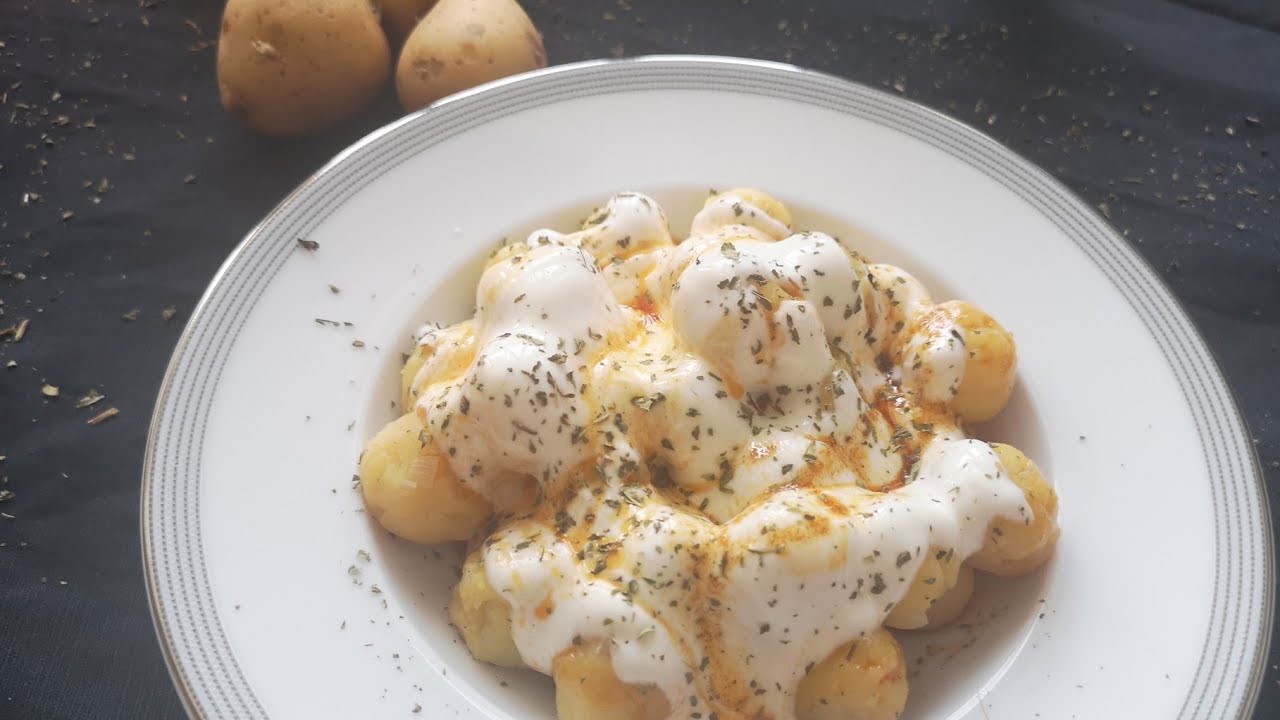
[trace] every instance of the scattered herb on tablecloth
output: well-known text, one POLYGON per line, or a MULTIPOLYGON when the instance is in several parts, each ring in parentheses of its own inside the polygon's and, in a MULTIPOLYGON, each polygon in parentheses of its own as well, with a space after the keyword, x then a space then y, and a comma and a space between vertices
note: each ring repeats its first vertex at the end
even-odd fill
POLYGON ((119 414, 118 408, 111 407, 96 415, 88 420, 87 425, 95 426, 107 421, 119 414))
POLYGON ((94 405, 106 397, 95 389, 90 389, 87 393, 78 400, 76 404, 76 408, 84 408, 94 405))

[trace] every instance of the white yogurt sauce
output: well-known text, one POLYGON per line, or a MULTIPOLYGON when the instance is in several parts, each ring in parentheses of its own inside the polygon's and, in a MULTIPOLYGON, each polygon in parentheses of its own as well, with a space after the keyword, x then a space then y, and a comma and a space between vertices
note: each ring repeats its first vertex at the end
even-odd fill
POLYGON ((474 349, 474 361, 460 377, 423 388, 417 406, 463 482, 493 500, 514 477, 534 476, 545 491, 538 507, 501 525, 484 545, 489 583, 511 603, 515 644, 530 667, 550 674, 555 656, 575 643, 607 638, 615 671, 623 681, 660 686, 679 719, 719 706, 782 720, 794 716, 794 688, 806 671, 835 648, 879 627, 929 552, 953 552, 964 558, 981 548, 987 526, 995 517, 1026 518, 1026 502, 985 443, 965 439, 951 414, 938 410, 962 378, 966 353, 960 328, 922 327, 919 320, 931 304, 922 286, 904 271, 886 265, 869 265, 824 233, 793 233, 762 210, 731 194, 715 198, 694 219, 690 238, 674 245, 662 210, 647 196, 619 194, 577 234, 538 231, 487 268, 477 291, 477 317, 456 329, 430 330, 423 341, 474 349))

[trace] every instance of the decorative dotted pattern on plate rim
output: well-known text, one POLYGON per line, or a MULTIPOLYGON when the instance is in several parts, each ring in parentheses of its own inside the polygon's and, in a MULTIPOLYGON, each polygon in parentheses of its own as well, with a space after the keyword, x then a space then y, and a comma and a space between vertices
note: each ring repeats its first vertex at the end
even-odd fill
POLYGON ((890 127, 948 153, 1001 183, 1055 224, 1124 295, 1152 335, 1174 373, 1195 422, 1210 478, 1214 522, 1215 566, 1211 614, 1200 661, 1178 718, 1248 718, 1259 693, 1271 631, 1274 570, 1268 507, 1261 472, 1243 419, 1213 356, 1184 311, 1147 263, 1084 203, 1051 176, 975 129, 910 101, 825 74, 771 62, 704 56, 654 56, 627 60, 587 62, 554 67, 503 80, 460 94, 378 130, 344 151, 291 194, 249 233, 220 269, 189 320, 173 354, 155 406, 144 463, 141 517, 143 557, 150 605, 165 659, 189 713, 196 717, 267 717, 230 649, 213 603, 202 543, 198 503, 205 423, 222 371, 243 323, 296 244, 359 188, 413 154, 511 112, 592 95, 667 89, 739 92, 818 106, 890 127))

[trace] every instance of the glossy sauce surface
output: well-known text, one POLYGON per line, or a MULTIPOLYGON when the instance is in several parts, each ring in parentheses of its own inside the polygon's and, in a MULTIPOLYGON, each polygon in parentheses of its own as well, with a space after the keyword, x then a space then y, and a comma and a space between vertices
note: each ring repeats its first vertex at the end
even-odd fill
MULTIPOLYGON (((795 686, 810 666, 841 645, 880 627, 929 553, 973 554, 995 517, 1025 518, 1025 500, 986 443, 966 439, 946 405, 961 380, 966 359, 964 329, 926 311, 932 305, 921 284, 897 267, 868 264, 832 237, 817 232, 795 233, 744 197, 728 193, 712 199, 693 221, 689 238, 675 243, 659 206, 644 195, 624 192, 571 236, 544 229, 497 254, 479 283, 474 321, 426 336, 427 343, 447 334, 466 364, 422 389, 416 408, 462 482, 502 507, 504 489, 532 476, 540 489, 537 504, 502 520, 483 546, 489 583, 511 603, 515 643, 527 665, 549 674, 555 656, 574 644, 607 638, 615 673, 626 682, 657 685, 667 694, 675 717, 701 717, 729 707, 747 716, 793 718, 795 686)), ((419 378, 440 377, 439 369, 427 365, 419 378)))

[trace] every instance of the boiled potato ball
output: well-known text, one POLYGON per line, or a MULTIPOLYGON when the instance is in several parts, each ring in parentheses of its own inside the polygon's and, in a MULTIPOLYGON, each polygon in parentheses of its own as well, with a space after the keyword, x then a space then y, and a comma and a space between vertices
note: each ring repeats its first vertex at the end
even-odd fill
POLYGON ((927 611, 927 623, 920 628, 924 630, 933 630, 949 624, 961 616, 964 612, 974 591, 974 570, 967 565, 961 565, 956 577, 955 584, 948 590, 935 600, 927 611))
POLYGON ((966 422, 983 422, 993 419, 1006 405, 1012 392, 1016 373, 1016 348, 1011 334, 986 312, 970 303, 962 301, 946 301, 935 306, 927 312, 942 314, 962 328, 967 356, 964 373, 951 406, 953 411, 966 422))
POLYGON ((415 413, 407 413, 381 430, 367 445, 360 462, 360 483, 368 512, 387 530, 410 541, 427 544, 468 539, 480 529, 492 514, 492 507, 488 501, 462 484, 452 469, 445 454, 437 444, 424 435, 424 425, 415 413))
POLYGON ((961 559, 955 556, 954 552, 931 547, 902 599, 895 604, 885 621, 886 626, 897 629, 914 629, 923 627, 933 620, 931 611, 937 602, 947 594, 957 583, 958 574, 962 565, 961 559))
POLYGON ((455 588, 448 610, 450 620, 462 635, 469 650, 476 659, 505 667, 524 667, 524 663, 515 645, 512 635, 511 607, 489 583, 481 550, 470 553, 464 564, 461 579, 455 588))
POLYGON ((840 646, 810 670, 800 682, 796 693, 796 714, 799 720, 889 720, 899 717, 905 707, 908 691, 906 660, 901 647, 889 632, 879 628, 858 641, 840 646))
POLYGON ((631 685, 620 680, 615 673, 604 641, 595 641, 567 648, 555 658, 552 673, 556 689, 556 706, 559 720, 661 720, 670 716, 670 705, 664 693, 655 687, 631 685))
POLYGON ((992 448, 1011 479, 1022 490, 1027 501, 1025 518, 1020 520, 998 518, 990 524, 983 548, 967 560, 968 564, 978 570, 1006 577, 1023 575, 1037 568, 1045 562, 1053 551, 1059 532, 1056 519, 1058 499, 1052 486, 1046 481, 1038 467, 1020 451, 1008 445, 993 443, 992 448))

